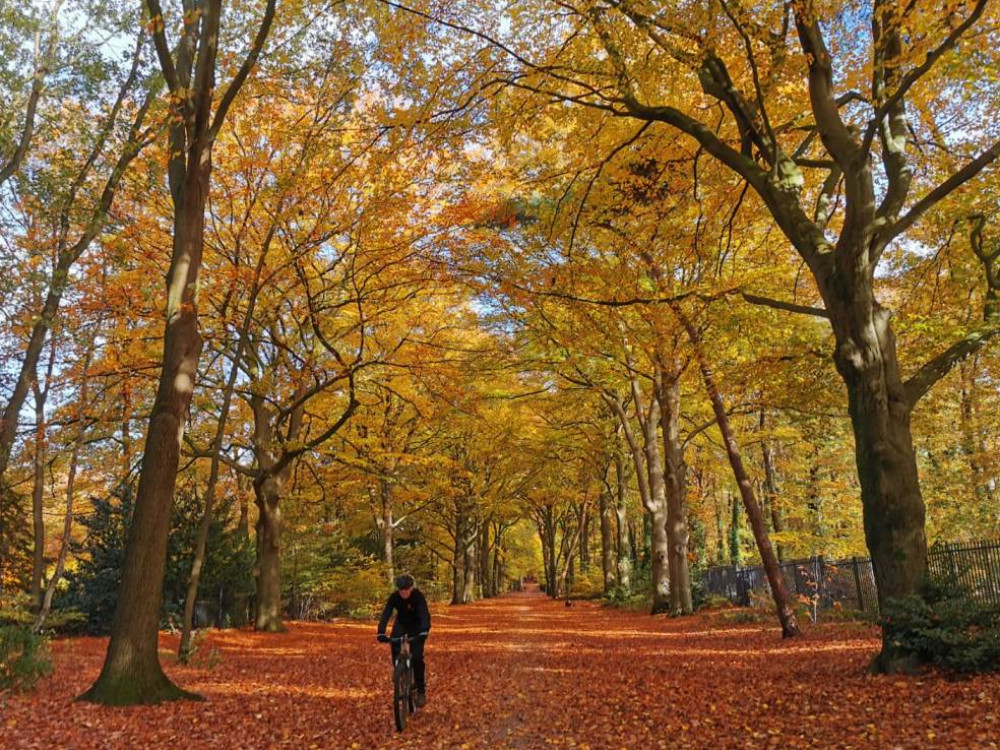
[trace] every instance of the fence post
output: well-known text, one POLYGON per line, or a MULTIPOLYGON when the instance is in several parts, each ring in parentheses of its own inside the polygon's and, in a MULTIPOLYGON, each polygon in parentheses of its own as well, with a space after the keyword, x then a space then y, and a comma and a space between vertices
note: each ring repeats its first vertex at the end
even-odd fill
POLYGON ((859 563, 857 555, 853 556, 851 561, 856 585, 857 599, 860 612, 866 612, 859 569, 859 563))

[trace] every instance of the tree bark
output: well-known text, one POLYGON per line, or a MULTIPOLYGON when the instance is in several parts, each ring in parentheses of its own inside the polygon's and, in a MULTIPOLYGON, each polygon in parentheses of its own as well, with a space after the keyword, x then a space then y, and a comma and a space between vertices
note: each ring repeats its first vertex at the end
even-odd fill
POLYGON ((460 499, 455 506, 454 531, 454 543, 452 569, 452 597, 451 604, 456 605, 464 603, 465 599, 465 552, 464 542, 466 531, 467 518, 460 499))
POLYGON ((475 601, 476 595, 477 553, 478 524, 474 519, 470 519, 466 529, 467 533, 463 546, 464 579, 462 603, 466 604, 475 601))
POLYGON ((680 389, 679 374, 671 374, 664 372, 658 380, 661 409, 661 427, 664 445, 664 472, 667 509, 667 533, 669 548, 669 572, 671 583, 671 609, 674 613, 689 614, 693 611, 693 604, 688 556, 689 534, 685 504, 687 467, 684 458, 684 450, 680 438, 680 389))
POLYGON ((868 304, 858 304, 853 289, 844 299, 832 294, 826 299, 838 345, 834 358, 837 368, 845 382, 856 450, 856 461, 861 488, 865 534, 873 565, 880 607, 890 600, 903 597, 917 590, 926 572, 925 506, 920 491, 910 428, 911 405, 899 372, 889 313, 871 299, 868 304))
POLYGON ((280 479, 272 476, 261 482, 255 482, 255 496, 259 514, 257 526, 257 590, 255 624, 255 630, 263 632, 281 632, 285 629, 282 622, 281 598, 280 551, 280 528, 281 524, 279 503, 280 491, 280 479))
POLYGON ((175 216, 173 257, 168 278, 168 317, 164 340, 163 366, 146 439, 134 513, 125 551, 122 578, 106 661, 97 682, 81 699, 112 705, 126 705, 195 697, 173 685, 163 672, 156 653, 168 532, 184 425, 193 391, 202 343, 198 328, 196 292, 200 272, 205 205, 207 197, 209 172, 207 167, 191 170, 184 181, 184 197, 175 216))

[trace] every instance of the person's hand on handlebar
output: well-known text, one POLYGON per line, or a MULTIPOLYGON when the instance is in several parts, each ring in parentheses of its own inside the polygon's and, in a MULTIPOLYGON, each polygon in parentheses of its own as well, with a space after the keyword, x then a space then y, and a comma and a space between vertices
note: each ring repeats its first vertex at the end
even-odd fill
POLYGON ((383 633, 379 633, 376 637, 378 642, 383 643, 390 643, 390 637, 383 633))

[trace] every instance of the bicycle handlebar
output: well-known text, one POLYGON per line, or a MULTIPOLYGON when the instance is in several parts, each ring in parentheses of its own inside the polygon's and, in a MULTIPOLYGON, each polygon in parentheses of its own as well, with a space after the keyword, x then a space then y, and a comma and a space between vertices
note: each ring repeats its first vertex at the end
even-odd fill
MULTIPOLYGON (((401 636, 395 637, 388 637, 388 641, 397 643, 402 642, 405 640, 414 640, 418 638, 426 638, 429 634, 428 630, 423 632, 419 633, 415 636, 410 637, 408 633, 401 636)), ((383 633, 378 635, 384 635, 383 633)))

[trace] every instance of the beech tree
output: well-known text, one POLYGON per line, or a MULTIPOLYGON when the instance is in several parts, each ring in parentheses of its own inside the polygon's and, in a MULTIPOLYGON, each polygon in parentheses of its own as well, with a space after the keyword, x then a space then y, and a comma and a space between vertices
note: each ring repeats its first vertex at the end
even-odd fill
POLYGON ((202 262, 205 208, 211 188, 212 147, 229 110, 259 58, 274 20, 276 0, 270 0, 245 58, 218 98, 215 82, 223 0, 184 0, 180 39, 174 46, 167 37, 167 20, 158 0, 147 0, 151 31, 161 70, 171 97, 168 180, 174 207, 171 261, 167 279, 167 299, 162 368, 156 397, 148 427, 132 524, 130 528, 121 583, 107 656, 98 680, 81 698, 94 702, 115 705, 150 703, 194 696, 176 687, 163 672, 157 655, 157 637, 169 522, 186 414, 192 397, 201 345, 198 327, 197 295, 202 262))

